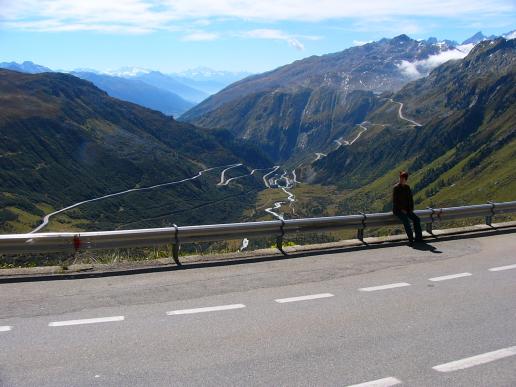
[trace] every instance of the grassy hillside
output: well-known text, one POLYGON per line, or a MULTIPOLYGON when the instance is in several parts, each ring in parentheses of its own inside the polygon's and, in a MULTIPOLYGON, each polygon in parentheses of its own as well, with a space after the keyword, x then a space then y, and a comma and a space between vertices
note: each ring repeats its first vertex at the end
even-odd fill
MULTIPOLYGON (((89 83, 70 75, 51 73, 32 75, 0 70, 0 175, 0 230, 7 232, 30 231, 44 214, 80 201, 124 190, 174 181, 194 176, 203 168, 243 161, 249 167, 269 167, 269 162, 249 144, 236 140, 227 131, 206 131, 189 124, 179 123, 163 114, 112 98, 89 83)), ((246 187, 237 184, 222 188, 215 186, 214 177, 204 177, 189 183, 160 190, 134 194, 85 206, 66 214, 69 218, 68 228, 79 229, 112 228, 141 219, 150 219, 139 224, 143 226, 208 222, 239 217, 244 207, 254 201, 253 195, 260 185, 259 179, 251 180, 246 187), (202 210, 202 206, 212 202, 220 203, 202 210)))
POLYGON ((419 207, 480 203, 490 200, 514 200, 516 189, 516 41, 500 39, 492 42, 485 42, 476 47, 464 60, 448 62, 434 70, 428 77, 409 84, 394 95, 386 95, 382 106, 369 113, 367 120, 368 131, 351 147, 342 147, 312 165, 308 172, 315 173, 315 182, 335 185, 341 189, 352 190, 340 204, 341 211, 346 212, 361 210, 390 210, 391 187, 396 181, 399 170, 408 170, 411 174, 410 183, 416 193, 416 201, 419 207), (419 121, 423 126, 415 126, 399 117, 397 100, 403 103, 403 115, 419 121))

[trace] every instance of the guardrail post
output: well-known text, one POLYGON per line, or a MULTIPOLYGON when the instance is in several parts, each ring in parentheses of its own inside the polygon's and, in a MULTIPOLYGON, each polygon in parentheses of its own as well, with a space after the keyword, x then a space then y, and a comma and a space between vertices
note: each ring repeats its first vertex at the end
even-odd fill
POLYGON ((81 247, 82 241, 80 239, 80 234, 76 234, 77 235, 74 235, 73 239, 74 251, 74 255, 81 247))
POLYGON ((277 248, 282 254, 286 256, 287 254, 283 249, 283 237, 285 233, 284 231, 284 227, 285 223, 283 219, 279 219, 281 220, 280 232, 281 230, 281 235, 276 238, 276 246, 277 248))
POLYGON ((494 208, 495 210, 495 203, 491 201, 486 202, 489 204, 491 204, 491 214, 485 217, 485 221, 486 225, 491 226, 492 224, 492 218, 494 217, 495 213, 494 208))
POLYGON ((427 207, 427 209, 429 209, 432 211, 430 217, 431 217, 431 221, 430 223, 426 223, 426 230, 429 234, 433 235, 433 228, 434 216, 435 210, 432 208, 431 207, 427 207))
POLYGON ((172 244, 172 256, 175 262, 178 266, 181 266, 181 261, 180 263, 179 256, 180 246, 178 234, 179 232, 178 226, 176 224, 172 224, 175 230, 174 237, 174 241, 172 244))
POLYGON ((365 213, 361 212, 359 213, 363 216, 362 223, 362 228, 357 229, 357 239, 361 241, 362 243, 364 240, 364 228, 366 227, 365 223, 367 216, 365 213))

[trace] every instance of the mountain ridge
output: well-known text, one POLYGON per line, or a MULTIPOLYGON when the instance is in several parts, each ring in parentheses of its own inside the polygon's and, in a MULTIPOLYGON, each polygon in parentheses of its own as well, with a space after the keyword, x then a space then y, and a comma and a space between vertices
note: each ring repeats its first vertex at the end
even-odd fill
POLYGON ((390 210, 390 184, 394 183, 398 171, 406 168, 412 175, 411 182, 416 193, 416 203, 430 205, 457 205, 480 200, 512 200, 511 194, 516 188, 516 173, 514 167, 516 156, 516 40, 501 39, 481 42, 462 60, 443 64, 432 71, 429 76, 408 84, 367 115, 368 131, 351 147, 341 147, 306 168, 304 177, 321 184, 336 184, 342 189, 353 189, 341 205, 341 211, 351 211, 361 207, 370 210, 390 210), (421 122, 422 126, 418 127, 395 120, 396 111, 391 101, 403 101, 404 114, 421 122), (374 127, 381 122, 384 127, 374 127))
POLYGON ((144 107, 159 111, 167 115, 178 116, 193 106, 194 103, 186 100, 177 94, 151 85, 138 79, 130 79, 87 72, 72 72, 70 74, 91 82, 99 88, 107 92, 110 96, 140 105, 144 107))
MULTIPOLYGON (((44 214, 83 200, 137 187, 149 186, 192 177, 205 168, 243 162, 256 168, 270 167, 270 162, 250 145, 236 140, 226 131, 207 131, 189 124, 181 123, 158 112, 113 98, 89 82, 67 74, 55 73, 27 74, 0 69, 0 136, 7 140, 0 142, 0 178, 3 182, 0 194, 0 228, 4 231, 30 231, 44 214)), ((221 189, 215 186, 219 178, 213 174, 173 188, 128 195, 115 200, 110 199, 71 210, 58 221, 60 226, 75 229, 110 229, 119 224, 129 223, 143 227, 172 224, 191 224, 222 221, 227 217, 239 217, 263 182, 251 177, 246 188, 237 184, 221 189), (236 197, 237 201, 228 202, 228 197, 236 197)))
POLYGON ((289 160, 295 154, 307 155, 327 146, 340 137, 348 135, 354 124, 363 118, 364 104, 371 106, 377 103, 379 93, 397 91, 414 78, 415 71, 420 77, 437 65, 440 54, 453 52, 458 57, 467 55, 444 42, 416 41, 403 34, 392 38, 350 48, 337 53, 309 57, 266 73, 251 76, 233 84, 184 113, 179 119, 206 127, 216 127, 228 129, 238 137, 256 141, 273 160, 280 161, 289 160))

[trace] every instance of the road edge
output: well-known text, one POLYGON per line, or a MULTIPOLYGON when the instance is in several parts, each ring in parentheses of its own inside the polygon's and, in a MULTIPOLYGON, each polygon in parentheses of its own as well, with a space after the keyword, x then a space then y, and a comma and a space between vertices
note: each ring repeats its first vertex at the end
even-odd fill
MULTIPOLYGON (((172 258, 129 263, 125 262, 113 265, 105 264, 88 264, 70 265, 66 271, 60 266, 46 266, 31 268, 0 269, 0 283, 9 283, 60 280, 66 280, 113 276, 130 275, 155 272, 170 271, 216 266, 231 265, 292 258, 326 252, 342 252, 368 248, 397 246, 406 243, 406 237, 402 235, 395 235, 391 236, 364 238, 364 241, 354 239, 328 243, 285 247, 286 257, 277 249, 270 248, 246 252, 239 252, 205 256, 199 255, 185 256, 181 257, 182 266, 176 266, 172 258)), ((500 223, 494 223, 490 226, 485 224, 472 226, 435 230, 430 234, 424 231, 424 240, 429 241, 438 241, 447 238, 471 236, 487 236, 510 232, 516 232, 516 221, 500 223)))

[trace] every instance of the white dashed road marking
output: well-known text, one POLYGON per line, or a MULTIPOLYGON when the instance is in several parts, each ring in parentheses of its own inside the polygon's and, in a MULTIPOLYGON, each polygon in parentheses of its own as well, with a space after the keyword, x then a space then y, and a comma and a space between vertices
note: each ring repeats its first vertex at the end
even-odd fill
POLYGON ((504 266, 491 268, 487 270, 494 272, 499 271, 509 270, 512 269, 516 269, 516 264, 512 264, 514 265, 510 265, 504 266))
POLYGON ((189 309, 170 311, 165 314, 169 315, 176 315, 191 314, 208 312, 221 311, 245 308, 246 306, 242 304, 235 304, 231 305, 226 305, 210 307, 197 308, 193 309, 189 309))
POLYGON ((401 381, 393 377, 389 377, 381 379, 380 379, 358 384, 347 386, 350 387, 387 387, 397 385, 402 383, 401 381))
POLYGON ((89 324, 109 322, 123 321, 124 320, 124 316, 112 316, 114 317, 109 317, 95 318, 87 319, 73 320, 53 322, 49 323, 48 326, 53 327, 65 326, 78 325, 89 324))
POLYGON ((442 276, 431 278, 429 278, 429 280, 434 282, 448 280, 452 279, 465 277, 473 275, 471 273, 465 272, 466 273, 461 273, 449 275, 442 276))
POLYGON ((0 332, 4 332, 12 330, 12 327, 10 326, 0 326, 0 332))
POLYGON ((373 291, 384 290, 402 287, 409 286, 411 285, 408 283, 402 282, 400 283, 396 283, 384 285, 369 287, 361 288, 357 290, 367 292, 373 291))
POLYGON ((516 355, 516 346, 513 346, 495 351, 482 354, 443 364, 432 367, 435 370, 441 372, 450 372, 464 369, 484 364, 501 359, 512 356, 516 355))
POLYGON ((335 295, 328 293, 323 293, 321 294, 316 294, 303 296, 287 298, 278 299, 274 300, 278 303, 284 303, 300 301, 312 300, 316 299, 332 297, 335 295))

